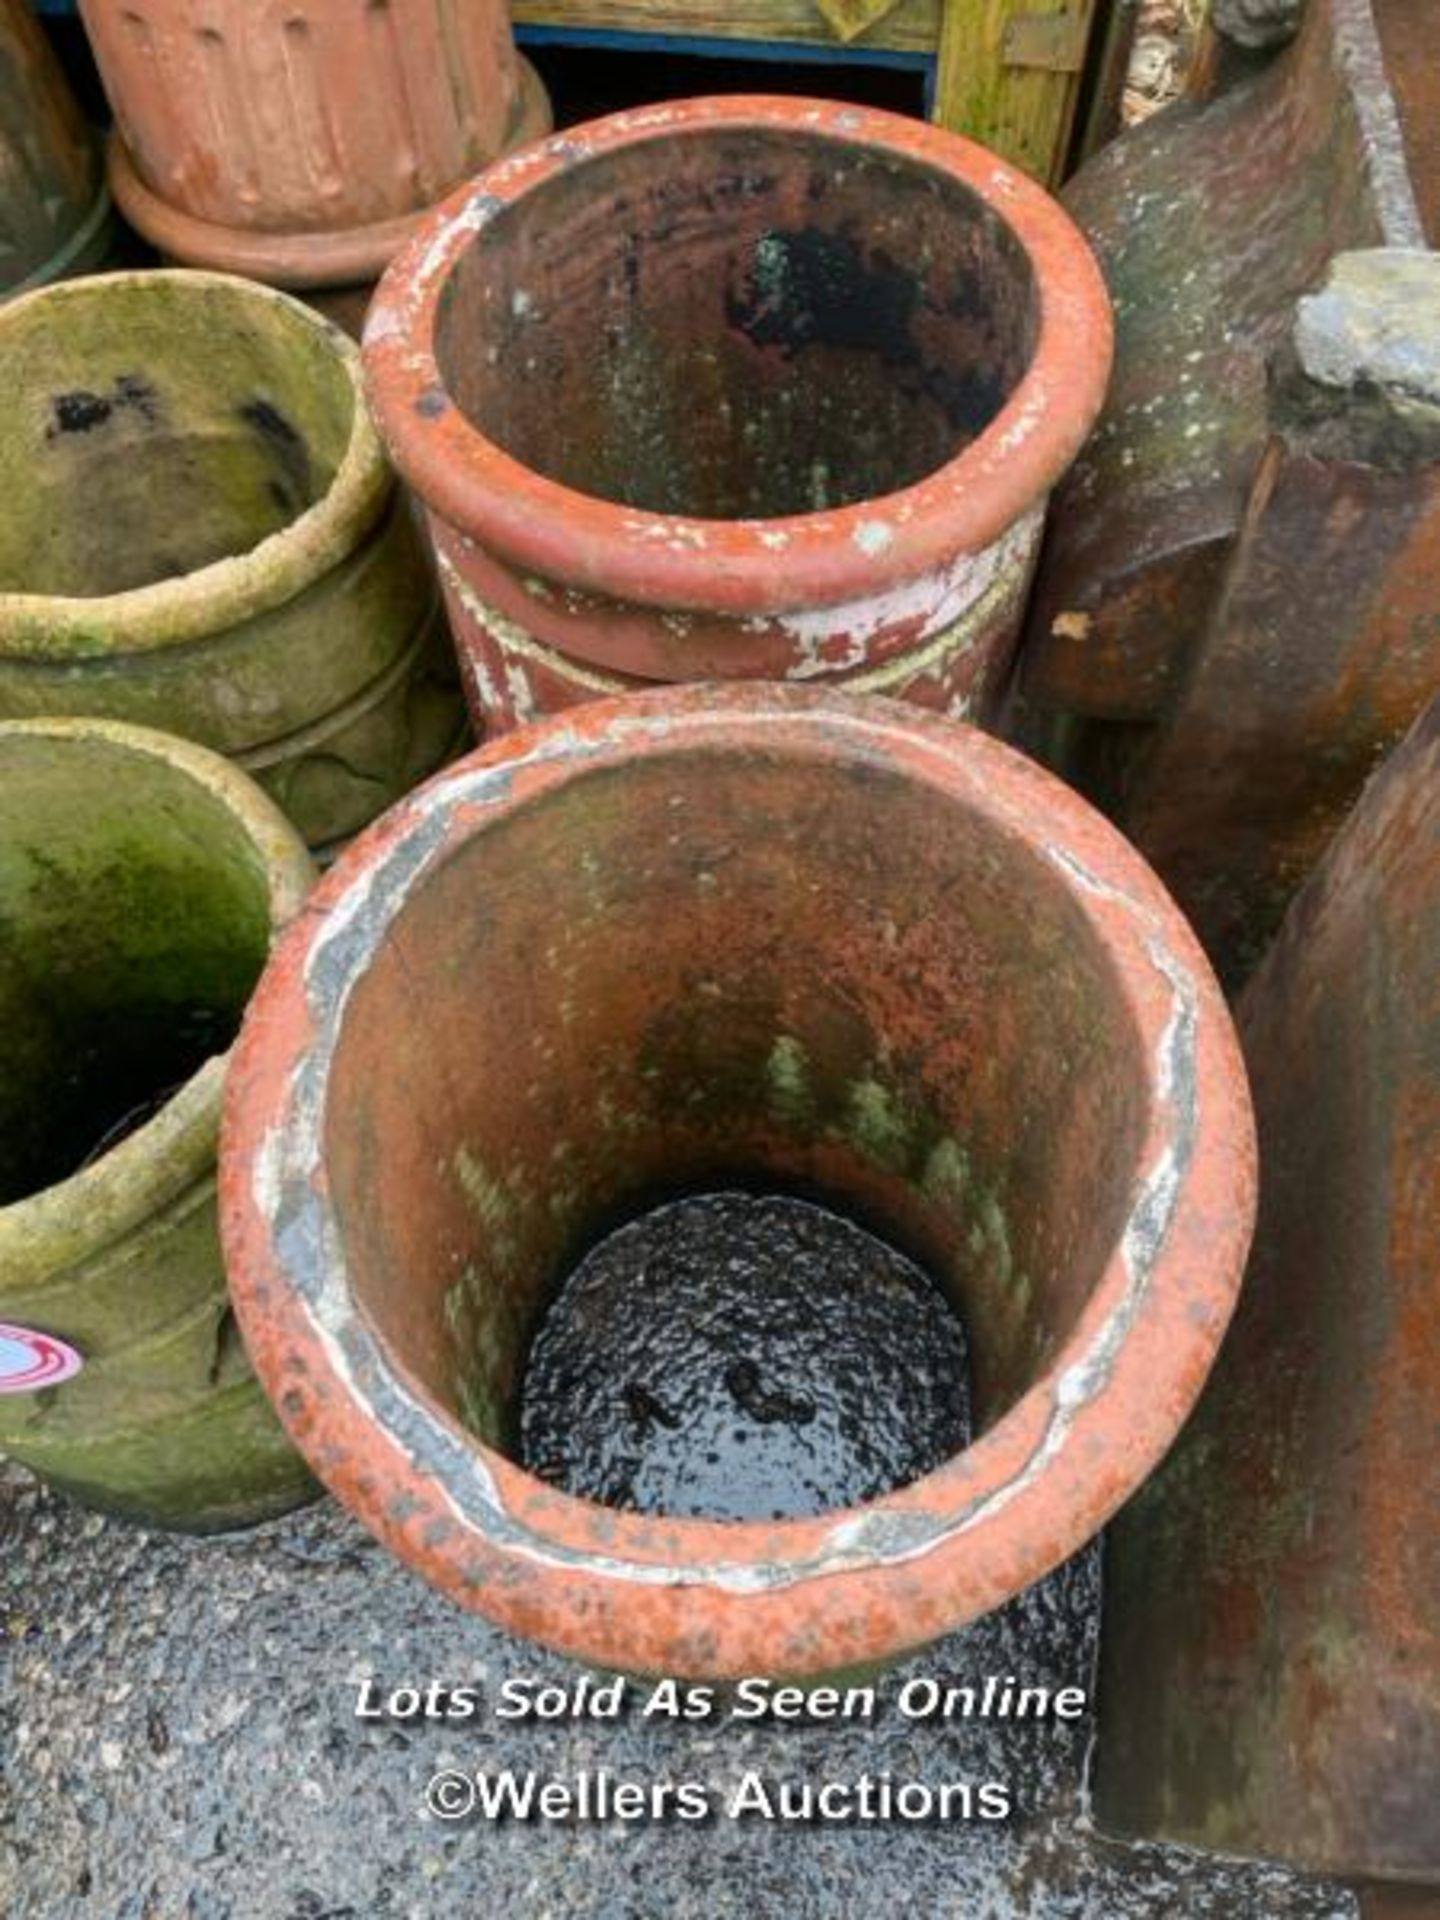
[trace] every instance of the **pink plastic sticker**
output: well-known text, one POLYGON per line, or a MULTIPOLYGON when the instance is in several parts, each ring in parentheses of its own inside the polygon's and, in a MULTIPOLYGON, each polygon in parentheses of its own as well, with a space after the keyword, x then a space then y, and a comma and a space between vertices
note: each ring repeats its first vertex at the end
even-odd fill
POLYGON ((76 1375, 84 1365, 83 1357, 66 1343, 49 1335, 17 1326, 0 1323, 0 1395, 29 1392, 60 1384, 76 1375))

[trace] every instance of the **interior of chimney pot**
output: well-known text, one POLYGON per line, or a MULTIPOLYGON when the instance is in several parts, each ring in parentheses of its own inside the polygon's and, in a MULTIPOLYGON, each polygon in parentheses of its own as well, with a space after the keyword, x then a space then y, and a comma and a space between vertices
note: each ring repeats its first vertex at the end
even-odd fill
POLYGON ((1001 411, 1031 362, 1040 308, 1030 260, 1008 224, 970 188, 931 166, 817 132, 710 128, 572 161, 487 218, 445 284, 438 321, 437 357, 445 387, 472 424, 519 463, 576 491, 638 510, 722 519, 769 518, 817 512, 884 496, 916 483, 959 455, 1001 411))
POLYGON ((105 742, 13 735, 0 738, 0 929, 0 1028, 5 1034, 5 1071, 0 1077, 0 1206, 24 1200, 94 1163, 154 1114, 207 1059, 228 1049, 268 952, 269 890, 261 861, 242 828, 217 798, 163 762, 105 742))
POLYGON ((0 478, 7 509, 0 521, 0 592, 96 599, 188 575, 219 561, 247 554, 319 502, 328 490, 350 442, 358 398, 348 371, 323 329, 278 300, 225 287, 155 276, 124 284, 101 280, 52 302, 32 302, 0 317, 0 350, 7 376, 0 394, 0 478))
POLYGON ((410 889, 349 994, 324 1094, 323 1145, 351 1294, 390 1363, 420 1399, 493 1445, 513 1452, 516 1403, 532 1336, 567 1272, 605 1233, 666 1197, 735 1187, 816 1197, 919 1261, 947 1290, 969 1334, 975 1428, 983 1433, 1054 1359, 1110 1258, 1130 1205, 1149 1098, 1142 1050, 1111 959, 1054 866, 980 813, 888 768, 734 751, 651 757, 624 770, 592 769, 476 831, 410 889))

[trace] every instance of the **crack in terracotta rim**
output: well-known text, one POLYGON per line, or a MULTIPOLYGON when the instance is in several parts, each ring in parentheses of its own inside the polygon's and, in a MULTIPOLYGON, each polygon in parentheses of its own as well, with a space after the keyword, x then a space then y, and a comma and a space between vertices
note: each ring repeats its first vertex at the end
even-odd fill
POLYGON ((732 95, 634 110, 573 128, 497 162, 443 207, 386 272, 367 320, 364 339, 367 385, 375 415, 401 473, 438 517, 480 540, 512 565, 612 597, 703 612, 778 613, 860 599, 952 566, 959 551, 981 551, 1048 492, 1073 459, 1098 414, 1108 379, 1114 337, 1108 295, 1089 245, 1061 206, 1036 184, 973 141, 898 115, 825 101, 732 95), (737 521, 645 512, 570 489, 515 460, 466 419, 446 387, 437 358, 438 311, 450 275, 478 233, 539 187, 591 159, 639 145, 748 129, 873 150, 966 189, 1012 232, 1034 273, 1041 322, 1031 362, 995 419, 957 456, 911 487, 824 512, 737 521), (891 536, 882 554, 874 551, 873 527, 883 520, 891 536))
POLYGON ((379 520, 395 485, 366 405, 358 349, 346 335, 310 307, 280 291, 234 276, 180 268, 96 275, 39 288, 0 306, 0 354, 8 331, 45 309, 63 327, 66 302, 102 302, 129 292, 179 300, 224 296, 259 313, 279 313, 282 326, 309 332, 332 351, 351 391, 352 415, 345 450, 324 494, 302 513, 252 547, 185 574, 113 594, 89 596, 0 591, 0 654, 63 667, 70 660, 152 652, 188 642, 260 615, 298 595, 346 558, 362 535, 379 520))
POLYGON ((234 1054, 222 1143, 222 1227, 238 1309, 257 1368, 301 1449, 389 1546, 463 1601, 567 1650, 676 1671, 760 1671, 768 1654, 790 1669, 827 1663, 803 1652, 814 1608, 841 1618, 865 1602, 897 1598, 893 1581, 917 1562, 929 1562, 928 1614, 909 1610, 865 1642, 865 1658, 895 1653, 975 1616, 1050 1569, 1091 1536, 1163 1455, 1201 1384, 1234 1304, 1254 1209, 1254 1146, 1242 1067, 1220 993, 1178 912, 1131 848, 1067 789, 993 740, 885 701, 769 688, 672 691, 595 704, 508 737, 430 783, 346 854, 272 961, 234 1054), (468 835, 601 766, 696 745, 752 745, 762 726, 779 746, 823 761, 878 753, 1041 856, 1064 880, 1110 954, 1118 987, 1155 1066, 1132 1207, 1103 1274, 1051 1365, 978 1441, 931 1474, 866 1506, 778 1524, 651 1520, 562 1495, 479 1442, 391 1363, 352 1298, 322 1158, 328 1072, 352 987, 413 889, 468 835), (708 1637, 706 1653, 695 1654, 696 1625, 648 1623, 600 1634, 581 1608, 534 1625, 536 1601, 509 1588, 555 1581, 682 1591, 708 1637), (1176 1329, 1177 1293, 1187 1296, 1184 1331, 1176 1329), (1091 1457, 1097 1434, 1115 1457, 1091 1457), (1175 1346, 1151 1350, 1166 1325, 1175 1346), (483 1573, 467 1558, 483 1547, 483 1573))

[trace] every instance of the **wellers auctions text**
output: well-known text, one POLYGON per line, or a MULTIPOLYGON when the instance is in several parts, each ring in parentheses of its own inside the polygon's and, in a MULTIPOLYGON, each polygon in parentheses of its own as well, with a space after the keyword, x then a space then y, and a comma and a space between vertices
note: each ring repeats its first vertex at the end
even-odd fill
POLYGON ((508 1769, 470 1773, 446 1768, 431 1778, 425 1805, 432 1818, 447 1822, 476 1818, 491 1823, 706 1822, 719 1816, 735 1822, 826 1824, 993 1822, 1006 1820, 1011 1812, 1010 1788, 1001 1782, 894 1780, 887 1774, 862 1774, 854 1780, 773 1779, 751 1768, 726 1787, 698 1779, 640 1781, 599 1768, 559 1778, 508 1769))
POLYGON ((910 1722, 959 1721, 1076 1721, 1087 1711, 1086 1689, 1030 1687, 1011 1675, 990 1675, 962 1686, 921 1674, 880 1686, 797 1686, 754 1677, 719 1686, 668 1680, 638 1681, 621 1676, 602 1681, 586 1674, 563 1684, 526 1675, 508 1677, 495 1685, 433 1682, 385 1686, 368 1675, 359 1682, 353 1713, 364 1721, 465 1723, 488 1717, 498 1722, 617 1721, 631 1716, 706 1724, 722 1721, 816 1724, 838 1721, 874 1721, 888 1713, 910 1722))
MULTIPOLYGON (((471 1682, 383 1685, 371 1675, 359 1680, 353 1711, 363 1721, 400 1723, 591 1724, 634 1718, 704 1725, 719 1722, 872 1722, 887 1714, 912 1722, 982 1720, 1012 1722, 1074 1721, 1088 1711, 1085 1689, 1033 1687, 1008 1674, 988 1675, 964 1686, 914 1672, 865 1686, 799 1685, 755 1677, 719 1684, 582 1675, 562 1681, 527 1675, 471 1682)), ((706 1763, 706 1777, 637 1778, 602 1766, 548 1771, 506 1765, 491 1753, 480 1767, 457 1756, 443 1759, 425 1789, 424 1810, 430 1819, 450 1823, 703 1822, 718 1818, 739 1822, 826 1824, 997 1822, 1010 1818, 1016 1801, 1008 1780, 898 1778, 867 1769, 829 1773, 819 1752, 804 1778, 776 1779, 752 1768, 734 1775, 722 1759, 706 1763)))

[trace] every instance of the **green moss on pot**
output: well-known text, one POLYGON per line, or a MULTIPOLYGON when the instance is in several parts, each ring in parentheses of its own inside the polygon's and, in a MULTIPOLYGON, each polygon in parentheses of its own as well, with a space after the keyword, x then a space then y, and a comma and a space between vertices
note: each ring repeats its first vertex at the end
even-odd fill
POLYGON ((358 350, 324 320, 285 295, 220 275, 167 272, 111 275, 46 290, 0 310, 0 354, 8 376, 0 400, 0 718, 83 713, 159 727, 233 756, 277 796, 313 847, 349 836, 444 759, 456 744, 462 712, 430 568, 360 399, 358 350))
POLYGON ((215 1222, 215 1154, 226 1051, 275 934, 298 910, 311 882, 311 863, 293 830, 246 777, 210 752, 149 731, 99 721, 0 722, 0 1023, 8 1068, 0 1083, 0 1318, 68 1341, 86 1361, 74 1380, 33 1393, 0 1395, 0 1449, 84 1500, 153 1523, 201 1530, 265 1518, 311 1496, 314 1484, 282 1435, 253 1378, 232 1324, 215 1222))

